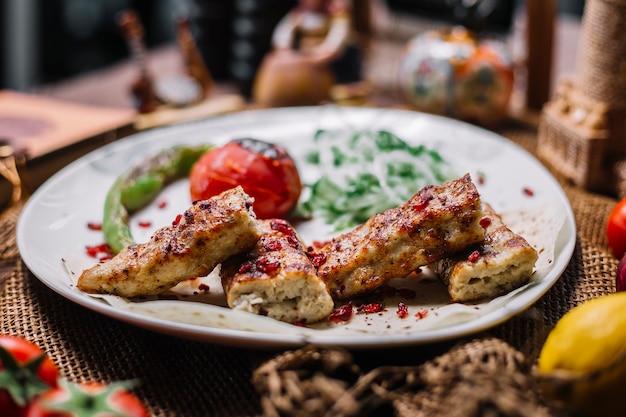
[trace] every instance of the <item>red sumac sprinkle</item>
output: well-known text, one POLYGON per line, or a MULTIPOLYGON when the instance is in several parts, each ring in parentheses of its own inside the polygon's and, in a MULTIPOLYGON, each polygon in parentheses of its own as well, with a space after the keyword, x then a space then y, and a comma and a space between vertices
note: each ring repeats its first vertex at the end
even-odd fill
POLYGON ((138 224, 140 227, 144 228, 148 228, 153 224, 149 221, 139 221, 138 224))
POLYGON ((172 223, 172 226, 177 226, 180 222, 180 221, 182 218, 182 214, 178 214, 172 223))
POLYGON ((534 192, 531 188, 527 187, 524 187, 523 189, 523 193, 527 196, 531 197, 534 196, 534 192))
POLYGON ((163 201, 165 200, 158 202, 158 207, 159 209, 163 209, 167 207, 167 201, 163 201))

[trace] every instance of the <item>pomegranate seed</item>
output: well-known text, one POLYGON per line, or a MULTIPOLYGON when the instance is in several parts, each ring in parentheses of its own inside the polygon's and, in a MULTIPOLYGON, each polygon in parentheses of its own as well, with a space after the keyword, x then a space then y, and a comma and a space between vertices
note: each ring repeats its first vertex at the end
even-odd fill
POLYGON ((481 219, 479 223, 481 227, 486 228, 490 225, 492 221, 490 217, 485 217, 481 219))
POLYGON ((87 225, 88 229, 95 231, 99 231, 102 230, 102 224, 97 222, 88 222, 87 225))
POLYGON ((402 318, 406 318, 408 315, 408 306, 405 304, 401 302, 397 304, 398 305, 396 313, 398 317, 402 318))
POLYGON ((264 273, 270 274, 278 270, 280 266, 280 262, 276 261, 271 261, 265 257, 261 257, 256 261, 255 265, 257 270, 264 273))
POLYGON ((333 311, 329 317, 329 320, 335 323, 344 322, 348 321, 351 319, 353 312, 353 304, 354 303, 350 302, 333 311))
POLYGON ((317 268, 321 266, 326 262, 328 258, 328 254, 324 252, 316 252, 308 251, 306 254, 311 261, 313 265, 317 268))
POLYGON ((472 263, 476 263, 478 260, 480 256, 480 252, 478 250, 474 250, 468 257, 467 260, 472 263))

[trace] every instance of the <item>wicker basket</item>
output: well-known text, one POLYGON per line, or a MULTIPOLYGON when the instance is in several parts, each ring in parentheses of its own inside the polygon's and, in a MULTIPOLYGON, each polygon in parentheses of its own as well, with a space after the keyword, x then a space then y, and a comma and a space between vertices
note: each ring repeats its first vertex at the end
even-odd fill
POLYGON ((626 176, 616 172, 616 167, 624 166, 621 161, 626 160, 626 44, 623 40, 623 26, 626 22, 626 0, 589 0, 586 5, 582 26, 582 37, 578 53, 577 72, 575 81, 564 81, 559 87, 555 98, 545 105, 540 118, 539 129, 538 154, 543 161, 577 185, 592 191, 621 195, 620 190, 625 189, 621 183, 626 176))

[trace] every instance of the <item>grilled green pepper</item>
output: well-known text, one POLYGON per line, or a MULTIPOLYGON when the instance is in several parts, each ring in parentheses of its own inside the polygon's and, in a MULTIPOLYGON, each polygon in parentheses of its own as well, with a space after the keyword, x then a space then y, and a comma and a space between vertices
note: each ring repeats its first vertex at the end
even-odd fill
POLYGON ((163 150, 119 176, 113 184, 106 195, 102 225, 105 241, 114 253, 118 253, 127 246, 135 243, 128 222, 130 213, 140 209, 152 201, 168 183, 187 176, 193 164, 198 160, 200 156, 213 147, 213 145, 204 144, 196 146, 181 145, 163 150))

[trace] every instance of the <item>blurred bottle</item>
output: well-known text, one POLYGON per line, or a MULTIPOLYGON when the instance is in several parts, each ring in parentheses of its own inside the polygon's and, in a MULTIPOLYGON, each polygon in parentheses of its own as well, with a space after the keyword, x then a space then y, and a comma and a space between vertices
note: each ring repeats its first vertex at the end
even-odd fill
POLYGON ((282 17, 297 4, 297 0, 235 0, 233 4, 234 8, 234 17, 232 23, 232 30, 233 36, 231 46, 231 57, 230 70, 233 78, 239 86, 241 92, 245 97, 250 97, 253 84, 257 70, 263 58, 271 50, 271 40, 274 29, 282 17))
POLYGON ((232 35, 232 22, 234 14, 234 5, 232 1, 218 0, 191 0, 193 13, 189 15, 189 25, 199 51, 212 77, 217 80, 228 80, 232 78, 230 68, 232 35))

